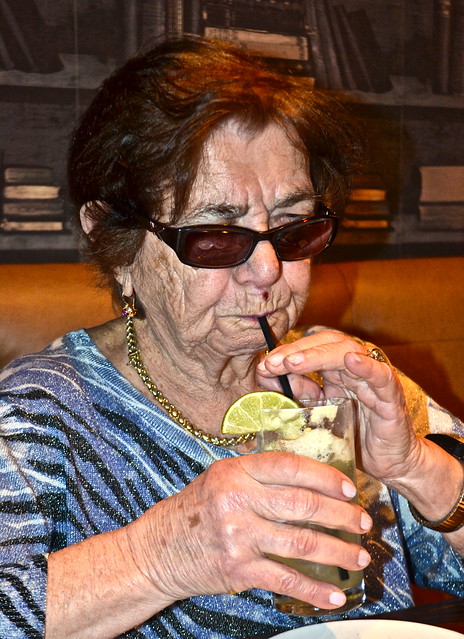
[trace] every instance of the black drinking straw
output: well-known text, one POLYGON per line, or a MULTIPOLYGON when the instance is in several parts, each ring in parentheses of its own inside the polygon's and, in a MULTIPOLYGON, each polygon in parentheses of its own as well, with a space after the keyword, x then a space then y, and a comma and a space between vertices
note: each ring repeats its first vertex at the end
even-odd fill
MULTIPOLYGON (((259 316, 258 320, 266 341, 266 343, 269 349, 270 350, 274 349, 276 345, 274 337, 271 331, 266 316, 259 316)), ((280 375, 279 379, 282 389, 284 393, 288 398, 293 399, 293 394, 287 375, 280 375)))

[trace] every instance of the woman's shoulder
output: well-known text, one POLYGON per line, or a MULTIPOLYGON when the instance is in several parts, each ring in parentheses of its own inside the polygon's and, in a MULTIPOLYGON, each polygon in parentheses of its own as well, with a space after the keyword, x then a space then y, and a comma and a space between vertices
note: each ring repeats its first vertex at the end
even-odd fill
POLYGON ((7 364, 0 372, 0 390, 3 390, 8 381, 12 379, 33 378, 37 380, 42 376, 67 367, 72 367, 73 360, 78 356, 78 352, 86 349, 90 347, 90 341, 85 331, 81 329, 66 334, 56 339, 41 351, 23 355, 7 364))
POLYGON ((61 404, 70 406, 79 401, 88 373, 95 370, 94 361, 98 359, 98 354, 86 331, 81 329, 67 334, 57 339, 40 352, 24 355, 13 361, 0 371, 0 415, 4 416, 13 407, 21 407, 25 411, 29 411, 31 406, 38 407, 43 411, 50 410, 53 403, 53 412, 57 411, 57 406, 61 404))
POLYGON ((64 420, 67 424, 79 415, 82 421, 95 421, 97 406, 102 406, 109 410, 123 410, 127 402, 131 401, 135 392, 127 381, 100 350, 86 330, 81 329, 66 334, 49 345, 41 352, 23 356, 12 362, 0 372, 0 420, 13 419, 12 414, 25 416, 19 421, 28 421, 28 415, 39 413, 48 416, 48 422, 64 420), (125 402, 121 401, 121 396, 125 397, 125 402))

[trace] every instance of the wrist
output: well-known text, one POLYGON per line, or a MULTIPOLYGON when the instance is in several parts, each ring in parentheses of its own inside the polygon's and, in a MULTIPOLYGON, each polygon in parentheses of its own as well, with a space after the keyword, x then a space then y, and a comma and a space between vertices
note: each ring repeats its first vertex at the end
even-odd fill
POLYGON ((389 486, 405 497, 413 508, 413 517, 417 514, 422 523, 444 522, 459 508, 464 482, 464 467, 461 462, 435 443, 425 438, 418 438, 418 449, 416 457, 410 462, 410 471, 397 481, 389 483, 389 486))
POLYGON ((412 504, 409 504, 411 513, 416 520, 417 521, 424 526, 433 530, 443 533, 449 533, 454 532, 460 529, 464 526, 464 479, 463 484, 457 500, 451 510, 444 517, 439 520, 431 521, 423 517, 412 504))
POLYGON ((438 520, 431 521, 423 517, 411 503, 410 508, 411 513, 416 520, 427 528, 443 533, 449 533, 454 532, 464 527, 464 444, 455 438, 442 434, 429 434, 425 438, 434 442, 461 463, 463 472, 463 479, 460 491, 456 501, 452 508, 445 516, 438 520))
POLYGON ((148 521, 149 513, 154 507, 124 528, 126 535, 126 553, 134 568, 134 582, 140 590, 144 592, 144 597, 150 598, 156 605, 155 613, 174 603, 178 598, 169 595, 163 586, 164 582, 161 576, 159 567, 161 558, 155 549, 150 531, 150 525, 148 521))

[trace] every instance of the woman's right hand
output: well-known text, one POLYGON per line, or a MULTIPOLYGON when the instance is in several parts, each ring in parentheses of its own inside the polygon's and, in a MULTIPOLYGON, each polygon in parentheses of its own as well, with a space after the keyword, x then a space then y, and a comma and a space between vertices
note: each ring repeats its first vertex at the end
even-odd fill
POLYGON ((236 592, 252 588, 261 588, 301 599, 322 608, 332 609, 344 604, 345 598, 341 590, 330 584, 314 580, 281 563, 267 558, 268 554, 300 558, 353 570, 364 568, 370 561, 368 553, 359 546, 307 528, 289 525, 285 521, 305 521, 355 533, 365 533, 372 525, 371 519, 361 507, 348 501, 354 496, 355 489, 351 481, 339 471, 319 462, 298 455, 277 452, 246 455, 215 462, 179 493, 158 503, 126 528, 133 559, 151 583, 157 599, 167 604, 196 595, 236 592))

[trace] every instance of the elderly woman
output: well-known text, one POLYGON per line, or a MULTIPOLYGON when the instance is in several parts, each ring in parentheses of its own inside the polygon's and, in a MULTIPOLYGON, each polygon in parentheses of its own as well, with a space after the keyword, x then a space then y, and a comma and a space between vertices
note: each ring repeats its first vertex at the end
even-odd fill
POLYGON ((434 443, 417 435, 431 429, 464 435, 463 426, 384 362, 373 359, 365 343, 334 331, 318 329, 267 354, 258 318, 265 317, 279 340, 295 325, 310 289, 311 259, 329 245, 336 232, 336 217, 326 207, 340 200, 347 189, 351 155, 357 148, 349 126, 330 99, 311 90, 305 82, 271 72, 235 47, 196 38, 166 43, 129 62, 104 83, 73 137, 69 160, 70 190, 79 210, 86 252, 123 301, 122 317, 100 326, 67 334, 39 354, 24 357, 3 370, 1 386, 1 637, 42 637, 53 638, 168 637, 251 637, 312 623, 315 619, 287 615, 272 608, 271 591, 287 594, 332 611, 344 605, 346 596, 338 587, 311 579, 267 557, 273 553, 366 571, 367 603, 347 616, 360 616, 411 605, 410 580, 464 595, 462 506, 463 470, 458 460, 434 443), (281 374, 288 374, 296 398, 355 393, 361 406, 359 506, 351 501, 356 491, 348 477, 324 464, 284 453, 243 455, 253 444, 251 436, 224 437, 220 426, 227 407, 242 394, 262 388, 278 389, 281 374), (282 523, 303 520, 366 535, 365 548, 303 528, 282 523), (323 389, 307 376, 319 373, 323 389))

